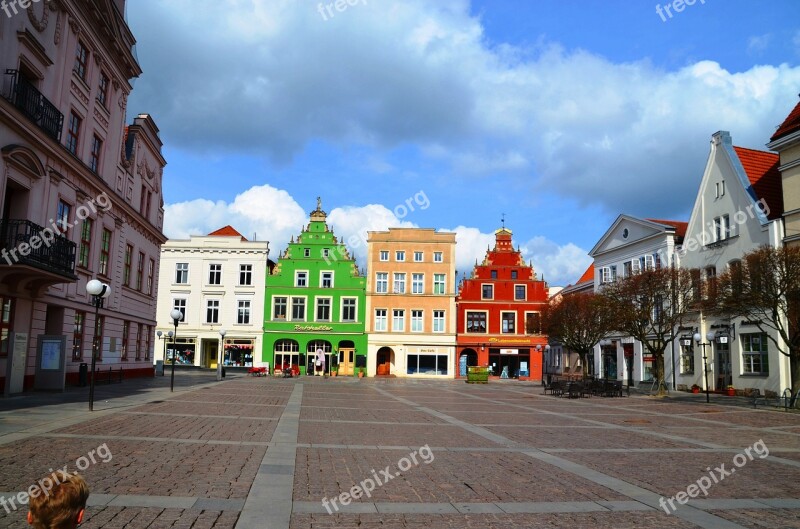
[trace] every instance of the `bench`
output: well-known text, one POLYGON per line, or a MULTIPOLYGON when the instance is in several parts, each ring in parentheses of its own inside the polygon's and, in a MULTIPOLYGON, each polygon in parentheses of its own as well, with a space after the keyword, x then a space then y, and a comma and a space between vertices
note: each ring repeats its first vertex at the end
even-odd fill
POLYGON ((267 376, 267 368, 265 367, 250 367, 247 372, 251 375, 259 377, 263 376, 267 376))
POLYGON ((770 406, 776 408, 782 408, 787 409, 794 406, 800 396, 800 391, 793 397, 790 389, 786 388, 780 396, 768 396, 761 393, 759 389, 753 388, 750 392, 750 399, 755 409, 758 405, 760 403, 765 406, 770 406))

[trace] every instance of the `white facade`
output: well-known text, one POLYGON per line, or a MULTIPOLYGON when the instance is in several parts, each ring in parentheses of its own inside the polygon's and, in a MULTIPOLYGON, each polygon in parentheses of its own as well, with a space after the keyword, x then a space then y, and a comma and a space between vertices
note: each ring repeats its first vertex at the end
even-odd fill
MULTIPOLYGON (((621 214, 589 253, 594 260, 594 290, 599 291, 605 283, 610 283, 645 269, 677 265, 676 247, 680 240, 685 223, 643 219, 621 214)), ((640 381, 651 381, 654 376, 654 358, 650 357, 640 342, 629 336, 615 334, 607 336, 605 344, 595 346, 592 357, 588 359, 590 374, 605 378, 619 380, 633 385, 640 381)), ((668 349, 665 353, 665 381, 669 384, 672 379, 670 353, 668 349)))
MULTIPOLYGON (((681 254, 681 266, 700 270, 700 279, 706 286, 706 295, 713 295, 713 289, 709 294, 708 286, 733 263, 739 261, 743 255, 762 246, 778 247, 783 239, 782 202, 777 194, 759 196, 756 189, 769 189, 761 179, 773 178, 780 187, 780 176, 775 173, 760 174, 756 166, 749 163, 750 175, 743 164, 753 159, 767 165, 773 158, 776 166, 778 158, 776 154, 733 147, 730 133, 723 131, 713 134, 710 153, 692 213, 681 254)), ((675 357, 678 384, 705 386, 703 348, 689 338, 698 331, 706 344, 708 331, 716 332, 716 339, 706 347, 709 390, 724 390, 729 384, 738 389, 755 388, 779 392, 791 386, 788 357, 780 354, 755 326, 739 318, 731 320, 722 314, 693 313, 680 332, 680 354, 675 357)))
POLYGON ((162 247, 158 301, 157 330, 162 332, 160 341, 156 336, 157 359, 164 359, 164 350, 169 361, 177 350, 178 364, 212 368, 217 366, 221 336, 220 331, 225 329, 223 366, 261 366, 261 346, 263 334, 265 284, 268 267, 268 242, 247 241, 230 227, 217 231, 223 235, 193 236, 188 240, 168 240, 162 247), (174 344, 167 334, 175 329, 169 313, 175 308, 182 310, 184 317, 177 327, 177 340, 174 344))

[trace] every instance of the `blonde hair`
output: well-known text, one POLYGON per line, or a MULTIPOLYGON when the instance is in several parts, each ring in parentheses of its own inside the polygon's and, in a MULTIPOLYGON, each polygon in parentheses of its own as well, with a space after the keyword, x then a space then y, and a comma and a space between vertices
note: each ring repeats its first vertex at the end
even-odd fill
POLYGON ((30 499, 29 509, 31 516, 31 524, 36 529, 72 529, 76 527, 79 513, 85 508, 89 494, 89 489, 84 479, 76 473, 66 473, 62 471, 57 471, 40 480, 29 489, 30 499), (47 481, 51 486, 44 485, 47 481))

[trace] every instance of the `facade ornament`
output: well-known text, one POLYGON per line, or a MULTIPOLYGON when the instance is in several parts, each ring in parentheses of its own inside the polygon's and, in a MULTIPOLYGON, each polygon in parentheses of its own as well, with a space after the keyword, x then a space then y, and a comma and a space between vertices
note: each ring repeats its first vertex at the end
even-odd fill
POLYGON ((29 5, 27 8, 27 13, 30 21, 34 28, 41 33, 47 28, 48 24, 49 15, 49 11, 46 5, 42 2, 42 13, 41 18, 37 18, 35 11, 35 4, 29 5))
MULTIPOLYGON (((55 45, 57 46, 60 44, 62 32, 62 17, 56 14, 56 25, 53 40, 55 45)), ((50 6, 53 10, 53 2, 51 2, 50 6)))

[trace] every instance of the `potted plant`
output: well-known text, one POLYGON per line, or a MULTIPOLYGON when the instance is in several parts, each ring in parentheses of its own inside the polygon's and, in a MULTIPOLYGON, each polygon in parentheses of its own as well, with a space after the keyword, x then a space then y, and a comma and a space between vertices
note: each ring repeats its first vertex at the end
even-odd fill
POLYGON ((695 394, 696 394, 700 392, 700 386, 696 385, 698 384, 693 384, 691 387, 691 392, 695 394))
POLYGON ((728 385, 726 389, 726 394, 729 396, 735 396, 735 390, 734 386, 730 385, 728 385))
POLYGON ((331 367, 330 371, 330 375, 335 378, 338 374, 338 364, 333 364, 331 367))
POLYGON ((362 366, 360 369, 359 367, 358 376, 359 378, 363 378, 365 374, 364 368, 362 366))

